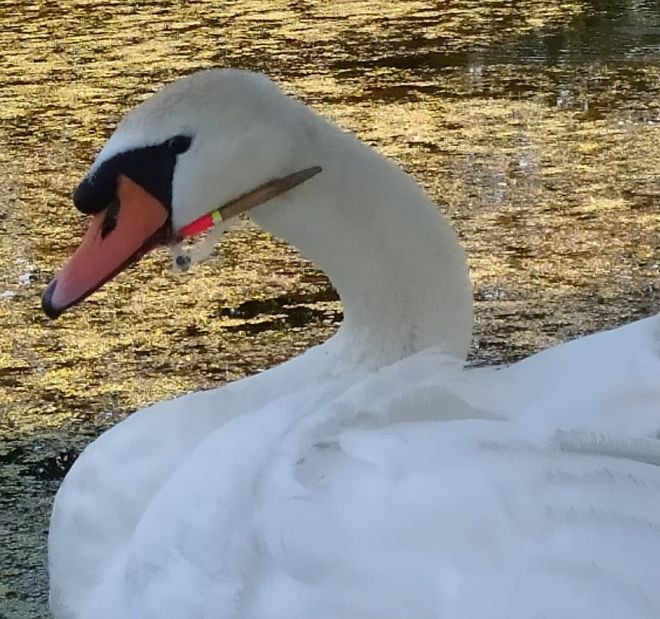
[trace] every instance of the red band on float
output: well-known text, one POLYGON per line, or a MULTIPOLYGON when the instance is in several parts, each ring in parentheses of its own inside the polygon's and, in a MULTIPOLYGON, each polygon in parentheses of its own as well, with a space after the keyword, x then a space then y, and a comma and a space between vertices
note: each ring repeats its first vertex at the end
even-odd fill
POLYGON ((179 235, 184 238, 196 235, 214 226, 214 220, 212 214, 210 212, 187 225, 179 231, 179 235))

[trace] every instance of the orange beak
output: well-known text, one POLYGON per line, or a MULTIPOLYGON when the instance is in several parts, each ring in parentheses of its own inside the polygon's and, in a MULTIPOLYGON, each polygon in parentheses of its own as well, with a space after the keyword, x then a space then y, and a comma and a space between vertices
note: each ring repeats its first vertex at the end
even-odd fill
POLYGON ((165 239, 169 215, 168 209, 139 185, 124 175, 119 175, 117 183, 117 203, 94 215, 87 231, 80 245, 68 262, 49 284, 42 298, 42 307, 49 318, 56 318, 68 308, 80 302, 116 275, 165 239))

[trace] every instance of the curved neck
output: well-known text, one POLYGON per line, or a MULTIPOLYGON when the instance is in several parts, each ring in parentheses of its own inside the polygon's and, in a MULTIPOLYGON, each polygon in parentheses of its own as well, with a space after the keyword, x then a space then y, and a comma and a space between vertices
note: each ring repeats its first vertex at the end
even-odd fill
POLYGON ((324 172, 286 197, 254 210, 252 216, 258 224, 296 247, 328 275, 343 301, 345 319, 336 337, 344 362, 357 367, 382 366, 433 346, 463 361, 467 353, 472 331, 472 298, 465 255, 454 232, 438 209, 415 182, 399 168, 353 137, 324 122, 319 127, 317 119, 314 138, 303 155, 310 165, 321 165, 324 172))

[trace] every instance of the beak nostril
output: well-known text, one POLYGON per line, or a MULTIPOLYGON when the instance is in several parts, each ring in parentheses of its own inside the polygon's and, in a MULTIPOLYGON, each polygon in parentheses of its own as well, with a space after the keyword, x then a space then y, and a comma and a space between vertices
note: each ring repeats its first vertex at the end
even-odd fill
POLYGON ((115 229, 117 225, 117 218, 119 210, 119 203, 117 200, 113 200, 108 207, 101 225, 100 233, 102 240, 115 229))

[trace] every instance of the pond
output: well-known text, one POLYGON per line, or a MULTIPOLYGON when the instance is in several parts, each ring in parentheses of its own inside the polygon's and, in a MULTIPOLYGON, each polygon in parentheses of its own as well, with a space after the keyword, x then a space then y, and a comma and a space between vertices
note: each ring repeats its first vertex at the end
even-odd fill
POLYGON ((290 249, 244 220, 217 251, 215 258, 185 276, 173 273, 163 251, 124 273, 78 309, 51 323, 40 312, 40 293, 75 245, 85 223, 71 205, 71 193, 122 113, 166 83, 201 68, 231 66, 267 72, 287 90, 395 160, 419 180, 452 220, 469 253, 476 308, 475 334, 471 364, 507 363, 566 339, 660 312, 660 4, 655 0, 478 0, 430 1, 294 0, 141 2, 69 0, 52 3, 0 0, 0 231, 0 322, 4 334, 0 343, 0 619, 47 617, 45 551, 49 509, 60 480, 81 449, 94 437, 138 407, 183 393, 218 386, 278 363, 331 336, 341 319, 341 305, 324 275, 290 249))

